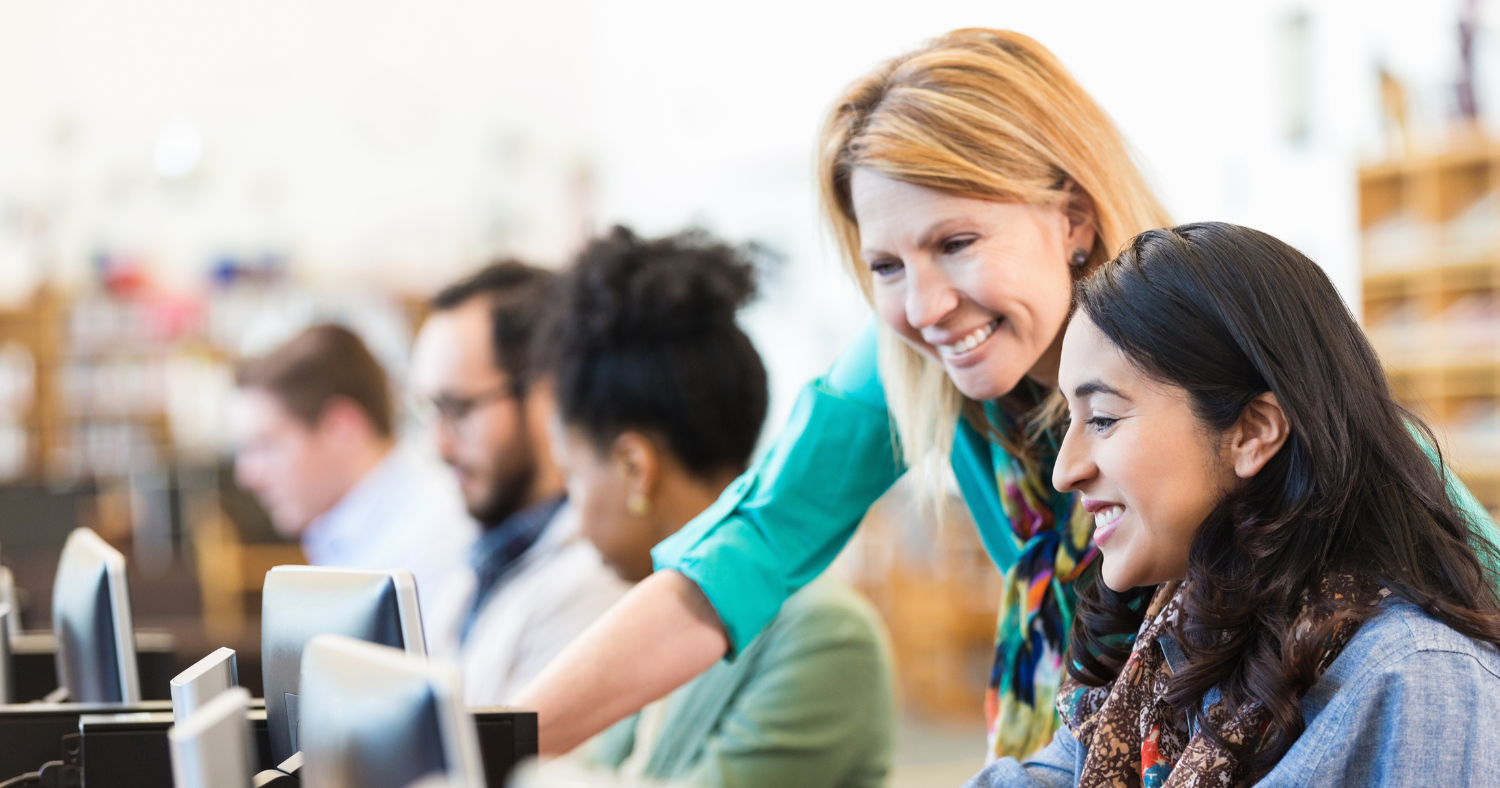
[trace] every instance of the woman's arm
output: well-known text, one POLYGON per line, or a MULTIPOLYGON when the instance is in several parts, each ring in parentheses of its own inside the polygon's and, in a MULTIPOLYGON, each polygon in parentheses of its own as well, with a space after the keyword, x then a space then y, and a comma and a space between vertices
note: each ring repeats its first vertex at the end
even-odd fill
POLYGON ((518 704, 539 710, 543 753, 561 753, 668 692, 751 641, 776 614, 787 597, 820 574, 839 553, 868 509, 904 471, 896 454, 875 362, 875 334, 871 329, 860 336, 825 376, 805 388, 785 429, 753 468, 734 482, 712 506, 652 551, 658 570, 567 649, 518 697, 518 704))
POLYGON ((659 571, 637 585, 610 612, 590 627, 527 686, 515 704, 539 711, 540 752, 545 755, 563 754, 600 731, 697 676, 723 657, 729 644, 709 602, 691 581, 673 571, 659 571))
POLYGON ((1057 730, 1051 743, 1022 762, 1008 756, 990 764, 966 784, 963 788, 1070 788, 1077 785, 1086 751, 1065 725, 1057 730))

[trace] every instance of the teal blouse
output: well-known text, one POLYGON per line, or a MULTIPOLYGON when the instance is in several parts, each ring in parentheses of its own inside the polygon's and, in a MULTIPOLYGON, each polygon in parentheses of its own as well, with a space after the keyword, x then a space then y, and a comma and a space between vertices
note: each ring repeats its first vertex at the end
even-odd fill
MULTIPOLYGON (((726 629, 732 655, 752 641, 776 615, 785 599, 822 573, 844 547, 869 508, 906 470, 897 449, 876 362, 876 331, 869 325, 824 375, 803 388, 786 427, 757 462, 727 488, 715 503, 652 551, 656 568, 676 570, 695 582, 714 607, 726 629)), ((964 422, 959 423, 951 456, 953 469, 982 541, 1001 573, 1009 569, 1018 556, 995 482, 992 452, 1000 452, 964 422)), ((1497 527, 1468 489, 1449 473, 1449 494, 1494 541, 1497 527)))

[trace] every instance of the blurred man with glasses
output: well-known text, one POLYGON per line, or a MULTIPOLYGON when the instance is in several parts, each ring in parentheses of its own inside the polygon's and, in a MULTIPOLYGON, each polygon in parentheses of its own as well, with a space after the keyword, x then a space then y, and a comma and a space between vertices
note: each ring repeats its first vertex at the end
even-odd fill
POLYGON ((551 457, 546 434, 550 396, 528 383, 530 343, 543 313, 552 274, 514 261, 493 265, 437 294, 417 338, 412 357, 412 386, 443 459, 453 468, 467 508, 484 530, 471 551, 468 568, 437 603, 441 624, 430 629, 429 648, 437 656, 456 657, 462 666, 466 699, 469 706, 504 705, 560 650, 622 595, 626 588, 579 532, 576 515, 567 505, 563 480, 551 457))

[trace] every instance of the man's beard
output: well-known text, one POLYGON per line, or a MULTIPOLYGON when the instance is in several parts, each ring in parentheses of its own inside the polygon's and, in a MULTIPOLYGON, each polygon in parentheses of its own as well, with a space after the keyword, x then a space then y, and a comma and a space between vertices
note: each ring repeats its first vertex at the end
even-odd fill
POLYGON ((529 439, 523 432, 503 454, 504 458, 497 466, 496 478, 492 479, 492 486, 486 498, 468 509, 470 514, 486 531, 495 528, 522 508, 538 474, 537 458, 529 439))

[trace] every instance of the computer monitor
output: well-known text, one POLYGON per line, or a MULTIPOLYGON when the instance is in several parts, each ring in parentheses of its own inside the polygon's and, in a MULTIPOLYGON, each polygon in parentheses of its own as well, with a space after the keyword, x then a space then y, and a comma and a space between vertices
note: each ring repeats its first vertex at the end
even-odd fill
POLYGON ((167 733, 175 788, 251 788, 254 769, 250 727, 247 718, 250 702, 249 693, 242 688, 235 687, 219 694, 184 720, 178 721, 167 733))
POLYGON ((315 635, 336 634, 397 648, 417 656, 426 656, 415 583, 409 571, 280 566, 268 571, 263 589, 262 620, 262 656, 265 699, 273 762, 279 765, 298 751, 298 721, 300 672, 304 647, 315 635))
POLYGON ((335 635, 316 636, 305 649, 302 665, 301 780, 310 788, 404 788, 422 779, 437 776, 456 788, 484 788, 485 783, 474 721, 463 706, 459 677, 454 669, 394 649, 335 635))
POLYGON ((123 556, 90 529, 78 528, 69 535, 62 552, 53 589, 53 624, 57 645, 57 673, 69 701, 82 703, 137 703, 141 698, 138 678, 133 628, 123 556))
POLYGON ((12 658, 10 632, 8 628, 9 621, 14 615, 11 605, 7 602, 0 600, 0 704, 10 704, 16 702, 16 696, 14 674, 12 658))
POLYGON ((221 647, 176 676, 169 682, 174 723, 181 724, 198 709, 217 696, 238 685, 236 654, 234 650, 221 647))

